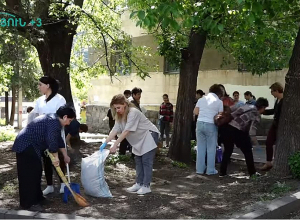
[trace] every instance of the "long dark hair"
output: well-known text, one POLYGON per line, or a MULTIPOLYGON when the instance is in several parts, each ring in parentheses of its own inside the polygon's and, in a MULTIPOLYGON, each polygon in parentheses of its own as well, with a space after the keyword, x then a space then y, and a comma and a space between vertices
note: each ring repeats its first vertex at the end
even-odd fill
POLYGON ((219 87, 222 87, 224 90, 225 94, 224 95, 223 93, 224 97, 229 97, 229 95, 228 95, 224 86, 225 85, 219 84, 219 87))
POLYGON ((52 92, 51 93, 47 99, 46 98, 46 102, 50 101, 58 92, 59 88, 59 81, 49 76, 44 76, 40 78, 39 81, 45 84, 48 84, 51 89, 52 92))

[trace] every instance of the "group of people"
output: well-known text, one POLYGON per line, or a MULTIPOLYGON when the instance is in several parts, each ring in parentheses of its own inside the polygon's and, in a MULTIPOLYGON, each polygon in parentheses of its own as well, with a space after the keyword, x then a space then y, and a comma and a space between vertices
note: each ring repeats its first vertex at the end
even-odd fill
MULTIPOLYGON (((36 102, 35 106, 30 113, 34 119, 19 133, 11 149, 16 152, 19 185, 20 205, 23 209, 39 210, 46 200, 44 196, 54 191, 52 178, 53 169, 52 165, 63 167, 71 161, 67 151, 67 146, 71 147, 71 138, 78 138, 78 132, 87 132, 87 126, 76 121, 76 115, 73 107, 66 105, 66 101, 58 92, 59 86, 57 81, 51 77, 44 76, 40 79, 38 88, 43 95, 36 102), (48 187, 43 192, 41 188, 42 169, 42 157, 48 187), (44 153, 47 148, 52 153, 55 159, 52 163, 44 153)), ((207 95, 199 89, 196 93, 197 100, 193 116, 196 121, 197 158, 196 167, 196 173, 212 175, 219 173, 215 168, 216 145, 217 147, 221 142, 224 146, 223 158, 220 170, 220 176, 227 175, 227 166, 235 144, 244 154, 250 175, 255 175, 256 171, 253 160, 252 145, 261 114, 274 114, 274 120, 267 139, 267 162, 263 168, 268 169, 272 168, 273 146, 276 141, 276 136, 282 103, 283 93, 283 88, 278 82, 270 86, 271 93, 277 100, 273 110, 266 110, 269 104, 267 99, 263 98, 255 99, 251 93, 244 94, 250 97, 244 105, 239 101, 238 92, 233 93, 233 99, 228 96, 223 85, 215 84, 211 86, 207 95), (215 123, 215 116, 221 113, 225 113, 230 116, 230 120, 218 128, 215 123)), ((169 135, 171 124, 173 120, 173 106, 170 102, 167 94, 163 94, 163 102, 160 106, 159 114, 160 130, 146 117, 140 104, 142 89, 136 87, 130 91, 125 89, 124 94, 114 95, 110 103, 110 109, 107 116, 110 121, 110 134, 100 147, 100 151, 104 149, 111 140, 117 139, 110 148, 110 153, 115 153, 119 147, 119 154, 125 154, 128 149, 132 152, 136 165, 136 176, 135 183, 126 190, 132 193, 142 194, 151 193, 150 185, 152 178, 153 163, 158 142, 166 136, 166 145, 169 145, 169 135)), ((64 185, 61 181, 60 193, 63 193, 64 185)))
POLYGON ((258 174, 254 165, 252 149, 253 144, 257 144, 256 134, 257 126, 261 120, 261 115, 274 115, 274 119, 268 134, 266 144, 266 164, 260 169, 265 171, 272 168, 273 152, 273 147, 276 142, 276 138, 283 99, 283 86, 277 82, 270 86, 271 94, 277 99, 273 109, 266 109, 269 105, 268 100, 264 98, 255 98, 250 91, 245 92, 244 95, 247 102, 245 103, 239 100, 239 92, 235 91, 232 98, 227 94, 224 86, 220 84, 215 84, 211 86, 207 95, 204 94, 201 89, 197 91, 198 100, 194 109, 194 114, 196 121, 197 158, 196 161, 196 173, 201 174, 213 175, 218 173, 221 177, 227 175, 227 167, 235 145, 236 147, 240 148, 244 155, 248 170, 250 176, 258 174), (216 171, 215 164, 216 147, 222 144, 224 145, 223 157, 220 168, 220 172, 216 171), (218 124, 215 120, 223 120, 223 122, 218 124), (198 91, 202 96, 198 97, 198 91))
MULTIPOLYGON (((74 109, 71 105, 67 105, 64 97, 58 93, 59 89, 59 82, 53 78, 48 76, 44 76, 39 79, 38 88, 42 96, 36 100, 35 107, 27 107, 28 117, 28 123, 26 127, 20 131, 13 145, 12 150, 16 152, 17 166, 19 185, 19 190, 20 204, 21 208, 40 211, 42 209, 41 205, 46 204, 45 195, 54 192, 53 181, 53 169, 52 165, 61 167, 64 173, 66 165, 71 161, 66 149, 72 150, 78 141, 80 132, 87 132, 88 128, 86 124, 80 124, 76 119, 76 114, 74 109), (41 187, 42 169, 43 165, 47 184, 46 189, 42 191, 41 187), (53 154, 55 161, 53 162, 43 153, 47 149, 53 154)), ((60 178, 60 193, 64 193, 65 185, 60 178)))

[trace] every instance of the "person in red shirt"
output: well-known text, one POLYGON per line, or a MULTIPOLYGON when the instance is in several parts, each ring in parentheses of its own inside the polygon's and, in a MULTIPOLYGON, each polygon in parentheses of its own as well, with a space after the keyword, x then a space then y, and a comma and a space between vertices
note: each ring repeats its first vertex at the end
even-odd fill
POLYGON ((169 136, 171 124, 173 121, 173 114, 174 116, 173 110, 173 106, 169 101, 168 95, 166 94, 163 95, 163 101, 165 101, 161 104, 159 114, 160 114, 159 118, 160 122, 160 127, 161 139, 163 142, 164 134, 166 135, 166 147, 170 146, 169 145, 170 138, 169 136))

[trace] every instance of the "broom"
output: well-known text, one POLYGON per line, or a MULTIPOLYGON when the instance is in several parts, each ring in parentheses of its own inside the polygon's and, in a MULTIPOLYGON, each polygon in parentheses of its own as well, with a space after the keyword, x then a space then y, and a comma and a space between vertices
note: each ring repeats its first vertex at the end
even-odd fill
MULTIPOLYGON (((85 198, 80 195, 79 194, 74 192, 71 188, 68 181, 67 180, 60 167, 58 166, 55 167, 55 168, 57 172, 73 196, 78 205, 82 207, 86 207, 89 206, 89 205, 85 198)), ((55 159, 53 155, 46 149, 45 153, 46 151, 47 157, 48 155, 53 163, 55 159)))

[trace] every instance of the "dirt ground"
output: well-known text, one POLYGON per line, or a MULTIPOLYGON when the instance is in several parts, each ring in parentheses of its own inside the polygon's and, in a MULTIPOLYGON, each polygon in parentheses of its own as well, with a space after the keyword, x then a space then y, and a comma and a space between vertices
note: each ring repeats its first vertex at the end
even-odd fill
MULTIPOLYGON (((46 208, 45 212, 50 213, 54 213, 74 214, 86 217, 101 218, 157 218, 161 219, 182 218, 228 218, 232 217, 234 213, 242 212, 246 210, 250 210, 250 205, 272 199, 279 196, 289 193, 298 189, 298 181, 291 179, 275 179, 266 175, 253 179, 248 179, 246 167, 243 161, 231 161, 228 172, 229 176, 221 178, 217 175, 212 176, 200 175, 195 174, 195 164, 186 168, 182 168, 172 165, 171 161, 165 156, 166 150, 161 152, 161 155, 156 157, 153 176, 152 193, 143 196, 127 193, 125 189, 133 184, 135 175, 134 165, 134 161, 120 162, 115 165, 106 165, 106 179, 114 198, 95 198, 84 195, 84 189, 80 189, 82 193, 89 202, 91 206, 85 208, 81 208, 75 203, 73 199, 66 204, 62 202, 62 196, 58 194, 59 188, 59 184, 55 176, 56 188, 56 193, 46 197, 52 202, 46 208), (279 184, 280 188, 273 187, 279 184)), ((18 209, 18 183, 17 179, 15 155, 10 149, 12 142, 0 143, 0 207, 5 208, 18 209)), ((80 158, 89 155, 98 150, 99 143, 88 143, 81 145, 80 156, 76 159, 71 167, 71 178, 72 182, 80 183, 80 158)), ((42 184, 43 190, 46 186, 44 176, 42 184)))

